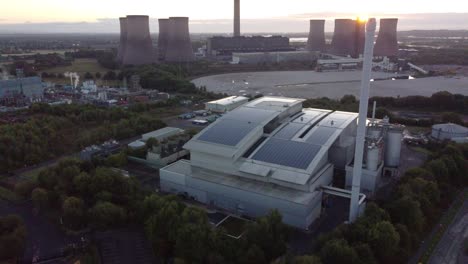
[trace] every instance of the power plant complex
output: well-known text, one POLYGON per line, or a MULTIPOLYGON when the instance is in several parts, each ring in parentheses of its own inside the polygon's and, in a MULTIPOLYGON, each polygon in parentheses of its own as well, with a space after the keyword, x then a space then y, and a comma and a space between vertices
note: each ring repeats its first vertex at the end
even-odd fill
MULTIPOLYGON (((286 224, 302 229, 307 229, 320 216, 328 195, 350 198, 351 194, 349 181, 352 177, 358 114, 320 109, 302 108, 302 99, 279 97, 263 97, 238 107, 224 115, 197 135, 184 146, 190 153, 191 160, 181 160, 160 170, 160 182, 162 191, 181 195, 211 206, 224 209, 241 216, 256 217, 263 216, 274 208, 280 211, 286 224), (346 188, 339 188, 333 185, 334 175, 340 172, 346 172, 346 188)), ((373 195, 380 183, 382 171, 399 166, 402 131, 400 127, 391 125, 387 120, 371 122, 367 129, 363 167, 362 188, 359 197, 359 208, 364 209, 366 196, 373 195)))
POLYGON ((124 18, 120 18, 120 41, 117 58, 120 63, 124 65, 138 65, 151 64, 159 61, 157 60, 177 63, 194 61, 194 59, 189 30, 189 17, 171 17, 168 19, 159 19, 159 29, 158 50, 156 51, 153 47, 149 26, 149 17, 140 15, 132 15, 124 18))

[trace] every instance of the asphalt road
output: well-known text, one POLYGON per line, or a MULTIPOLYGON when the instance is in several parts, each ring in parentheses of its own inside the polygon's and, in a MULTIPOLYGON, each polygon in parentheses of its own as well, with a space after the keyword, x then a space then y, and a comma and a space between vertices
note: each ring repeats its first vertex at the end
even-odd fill
MULTIPOLYGON (((430 259, 429 258, 428 264, 450 264, 463 263, 458 261, 460 252, 463 250, 463 246, 464 240, 468 238, 468 201, 466 198, 463 205, 459 210, 457 214, 449 227, 442 238, 439 242, 430 259)), ((464 256, 460 256, 460 258, 464 256)))
POLYGON ((59 227, 49 221, 45 216, 36 214, 31 203, 28 202, 20 205, 14 205, 6 203, 0 203, 0 215, 16 214, 23 218, 27 229, 27 242, 26 249, 24 253, 22 263, 31 263, 33 259, 37 259, 41 260, 54 258, 62 255, 63 249, 68 245, 80 242, 81 236, 68 236, 61 231, 59 227))

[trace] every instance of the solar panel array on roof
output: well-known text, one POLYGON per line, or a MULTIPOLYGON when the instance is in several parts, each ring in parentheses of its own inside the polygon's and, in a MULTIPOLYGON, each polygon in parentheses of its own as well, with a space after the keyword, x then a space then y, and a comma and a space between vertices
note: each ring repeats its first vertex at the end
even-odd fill
POLYGON ((279 131, 279 132, 274 135, 275 138, 288 139, 288 140, 294 137, 305 125, 306 124, 294 123, 289 123, 284 127, 279 131))
POLYGON ((323 145, 329 140, 332 135, 336 132, 337 128, 327 127, 317 127, 317 129, 313 132, 311 134, 306 140, 306 142, 318 145, 323 145))
POLYGON ((307 169, 309 165, 315 157, 319 151, 321 147, 319 146, 307 143, 293 141, 280 139, 276 138, 271 138, 256 152, 252 159, 256 160, 285 166, 290 167, 302 169, 307 169))
POLYGON ((220 120, 210 128, 201 135, 198 139, 199 140, 212 143, 220 144, 230 146, 235 146, 256 127, 256 124, 251 123, 244 121, 224 119, 225 120, 220 120))

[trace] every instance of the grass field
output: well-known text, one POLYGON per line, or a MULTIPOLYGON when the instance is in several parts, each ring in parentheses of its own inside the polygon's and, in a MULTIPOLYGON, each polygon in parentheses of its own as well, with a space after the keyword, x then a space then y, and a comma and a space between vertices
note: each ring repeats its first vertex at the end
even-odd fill
MULTIPOLYGON (((97 72, 101 73, 101 77, 110 70, 103 67, 98 63, 96 59, 85 58, 83 59, 75 59, 70 66, 57 67, 42 71, 44 72, 57 74, 58 73, 75 72, 79 74, 81 78, 80 79, 80 85, 84 79, 84 75, 88 72, 94 76, 97 72)), ((110 86, 110 87, 114 86, 118 86, 122 83, 117 80, 110 81, 106 80, 99 80, 94 81, 99 85, 110 86)), ((70 80, 67 78, 62 79, 56 78, 46 78, 45 81, 46 81, 58 84, 69 84, 70 80)), ((115 72, 118 73, 118 71, 115 72)))
POLYGON ((52 73, 56 73, 75 72, 81 75, 83 75, 87 72, 94 74, 98 72, 102 73, 103 74, 110 70, 103 67, 98 63, 96 59, 84 58, 82 59, 75 59, 72 64, 72 65, 69 66, 57 67, 46 70, 44 72, 52 73))

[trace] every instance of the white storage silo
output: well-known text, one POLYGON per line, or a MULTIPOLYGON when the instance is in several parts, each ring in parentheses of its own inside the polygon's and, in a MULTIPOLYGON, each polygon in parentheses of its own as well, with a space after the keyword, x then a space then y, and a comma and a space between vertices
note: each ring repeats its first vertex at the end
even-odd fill
POLYGON ((401 147, 403 134, 401 128, 390 128, 387 133, 386 139, 385 150, 385 166, 388 167, 397 167, 400 165, 401 147))

